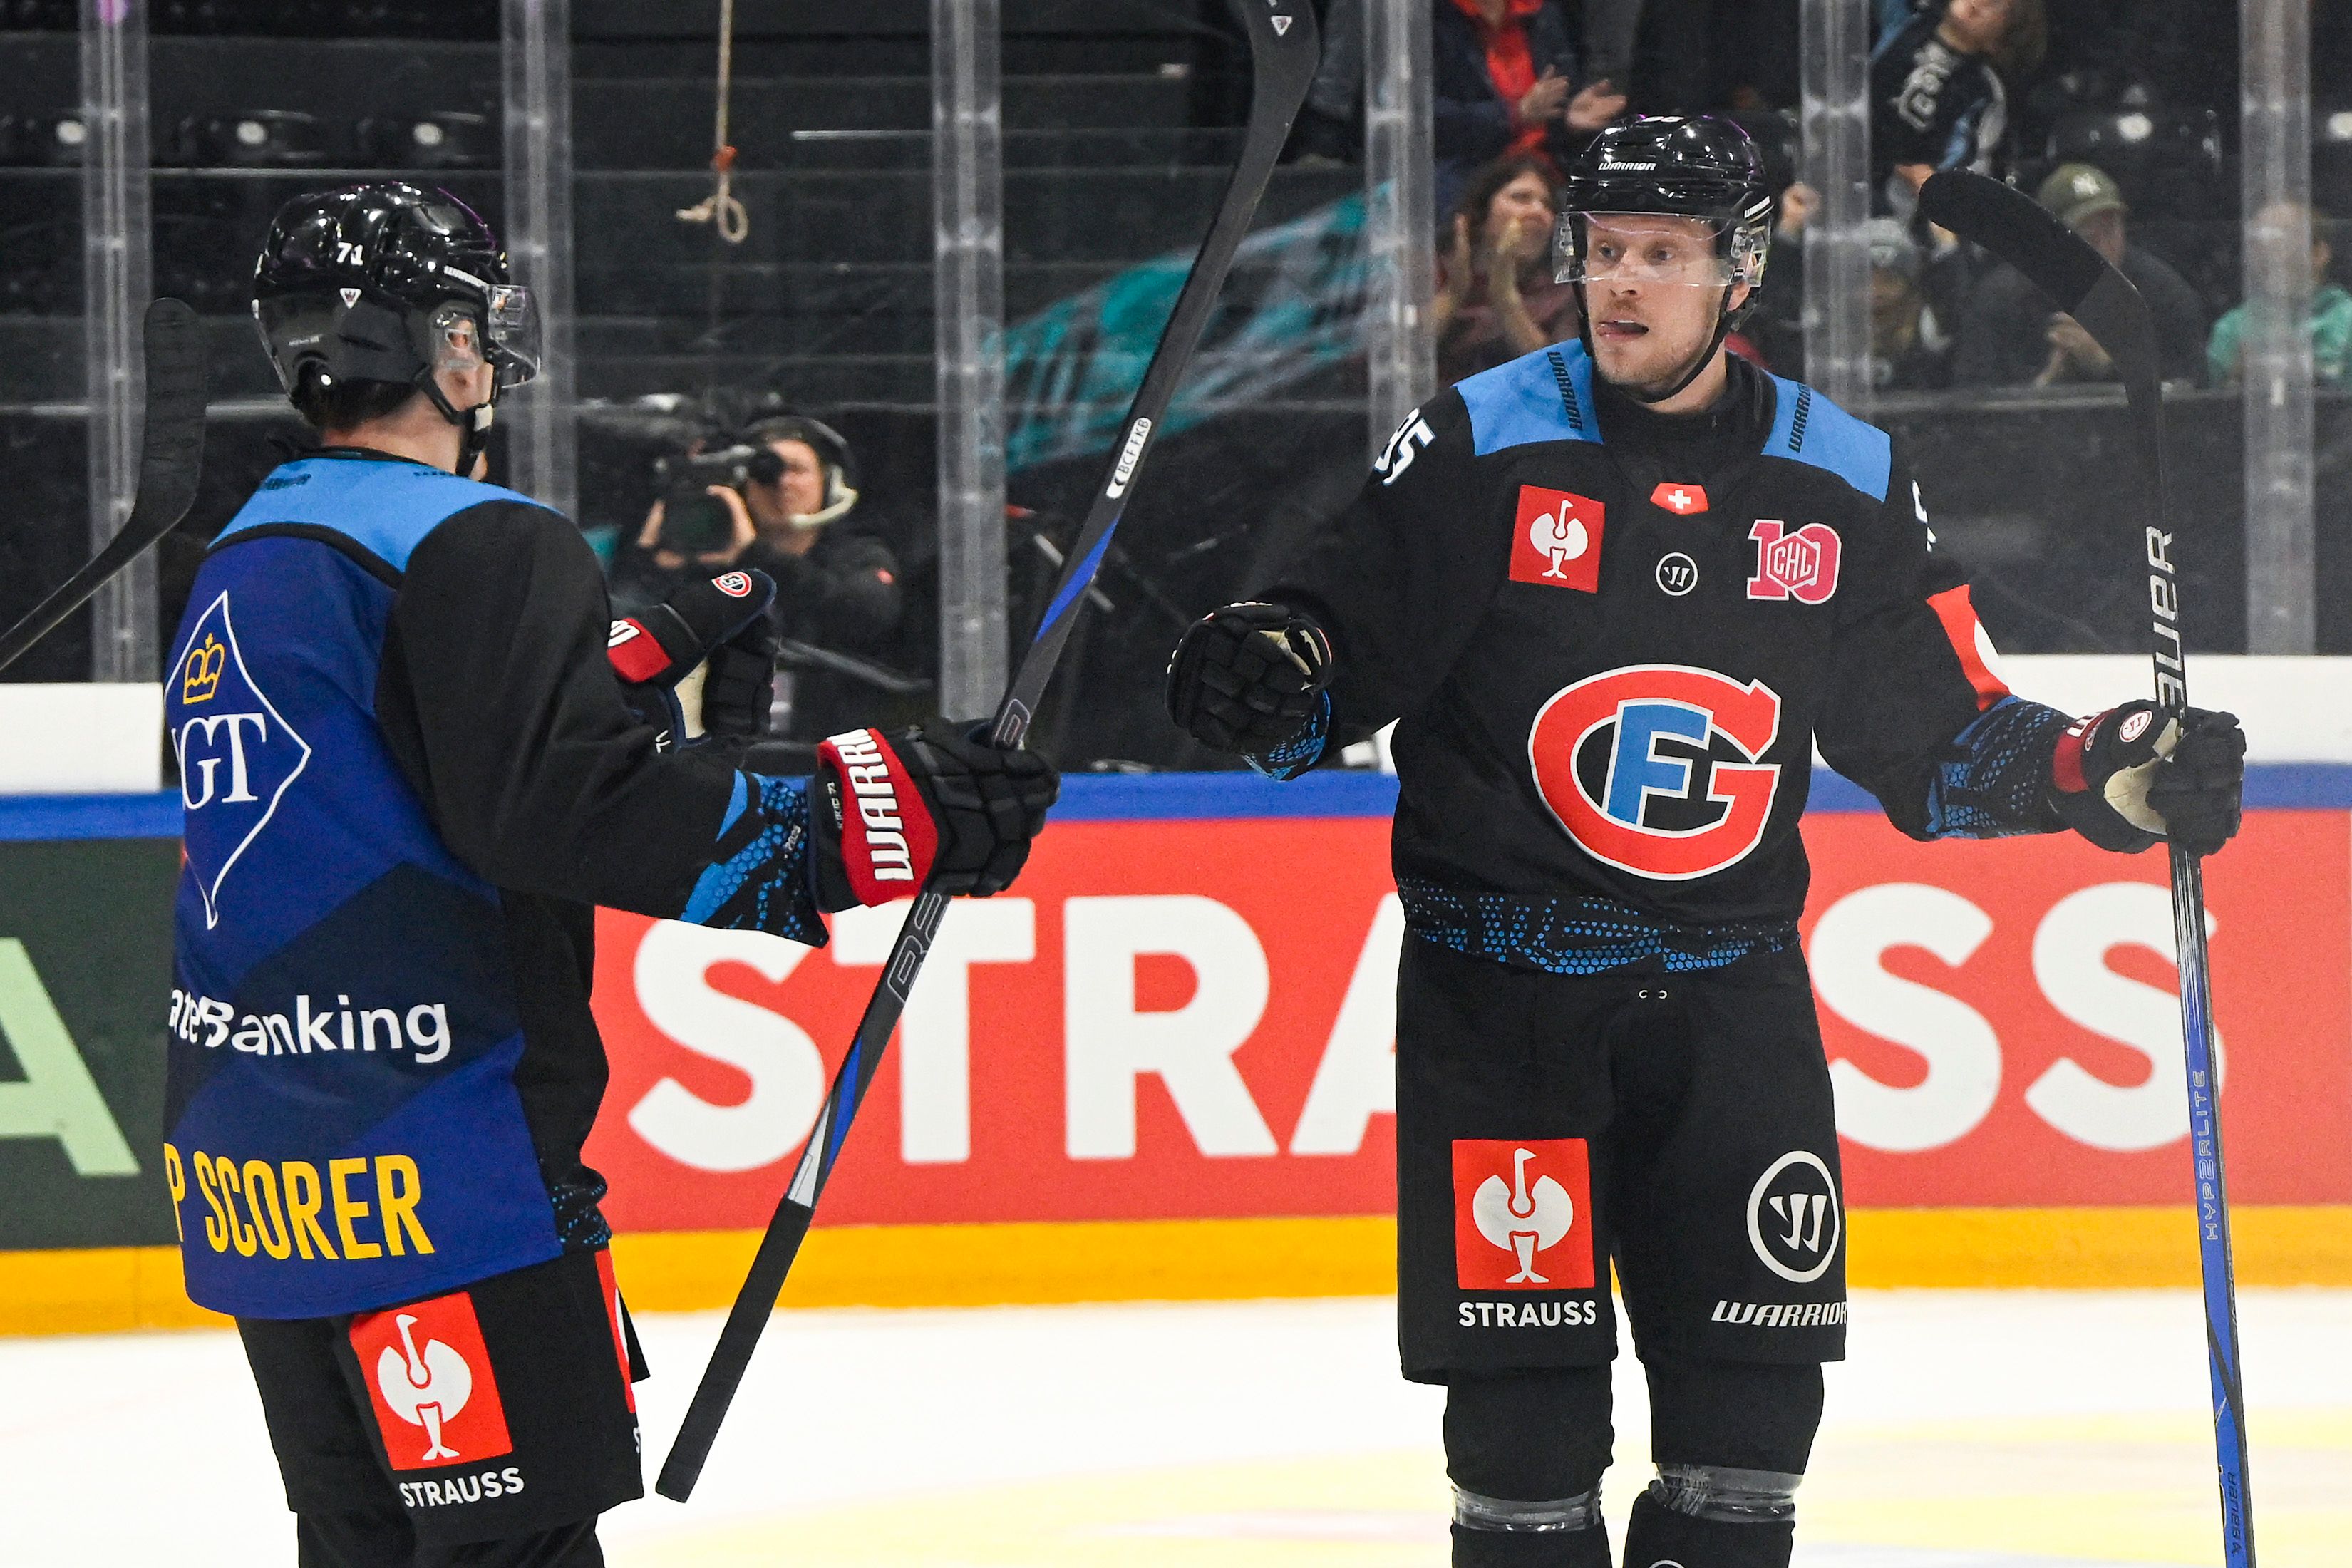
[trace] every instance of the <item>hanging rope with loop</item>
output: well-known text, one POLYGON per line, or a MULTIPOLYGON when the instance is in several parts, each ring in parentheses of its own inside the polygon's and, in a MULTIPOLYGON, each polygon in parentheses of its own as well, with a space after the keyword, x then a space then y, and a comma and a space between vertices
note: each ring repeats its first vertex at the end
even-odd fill
POLYGON ((715 177, 713 194, 699 204, 677 211, 676 216, 686 223, 712 224, 718 237, 731 245, 740 245, 748 236, 748 215, 742 203, 731 195, 731 176, 738 152, 728 141, 731 88, 731 53, 734 0, 721 0, 719 29, 714 150, 709 164, 715 177))

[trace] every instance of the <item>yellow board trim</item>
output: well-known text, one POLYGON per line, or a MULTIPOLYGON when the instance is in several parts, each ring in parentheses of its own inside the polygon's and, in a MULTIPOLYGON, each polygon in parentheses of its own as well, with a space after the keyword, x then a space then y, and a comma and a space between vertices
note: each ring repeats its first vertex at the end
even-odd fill
MULTIPOLYGON (((1394 1286, 1395 1221, 1386 1215, 822 1227, 812 1234, 782 1298, 784 1307, 906 1307, 1387 1294, 1394 1286)), ((2188 1207, 1860 1209, 1849 1215, 1849 1279, 1857 1288, 2186 1288, 2199 1282, 2194 1215, 2188 1207)), ((225 1325, 227 1321, 186 1300, 175 1247, 0 1251, 0 1335, 113 1331, 225 1325)), ((631 1306, 643 1310, 701 1310, 729 1305, 759 1239, 754 1231, 631 1233, 614 1239, 616 1269, 631 1306)), ((2352 1285, 2352 1205, 2241 1207, 2233 1213, 2238 1279, 2248 1286, 2352 1285)))

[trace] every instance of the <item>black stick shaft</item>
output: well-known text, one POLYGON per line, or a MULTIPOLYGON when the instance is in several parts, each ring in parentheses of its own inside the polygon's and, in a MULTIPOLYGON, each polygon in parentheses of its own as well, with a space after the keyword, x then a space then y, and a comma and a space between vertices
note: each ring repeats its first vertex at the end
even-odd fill
POLYGON ((201 330, 193 310, 178 300, 159 299, 149 304, 143 329, 146 400, 140 476, 131 515, 104 548, 0 637, 0 670, 14 663, 180 521, 193 503, 200 474, 205 429, 206 372, 201 330))
MULTIPOLYGON (((1922 207, 1928 218, 2006 260, 2074 317, 2114 359, 2130 406, 2139 498, 2151 652, 2158 703, 2169 714, 2188 709, 2180 588, 2169 518, 2164 412, 2152 315, 2136 289, 2091 247, 2021 193, 1979 175, 1954 170, 1932 177, 1922 191, 1922 207)), ((2178 845, 2168 847, 2201 1277, 2226 1568, 2254 1568, 2255 1559, 2232 1250, 2218 1094, 2210 964, 2200 859, 2178 845)))
MULTIPOLYGON (((1068 556, 1053 598, 995 715, 990 736, 998 744, 1014 748, 1023 741, 1187 365, 1192 359, 1320 58, 1316 22, 1306 0, 1232 0, 1248 30, 1254 70, 1253 101, 1244 148, 1121 429, 1124 433, 1068 556)), ((793 1262, 847 1131, 879 1066, 946 908, 947 899, 928 890, 915 900, 770 1226, 656 1485, 659 1494, 683 1502, 690 1494, 793 1262)))

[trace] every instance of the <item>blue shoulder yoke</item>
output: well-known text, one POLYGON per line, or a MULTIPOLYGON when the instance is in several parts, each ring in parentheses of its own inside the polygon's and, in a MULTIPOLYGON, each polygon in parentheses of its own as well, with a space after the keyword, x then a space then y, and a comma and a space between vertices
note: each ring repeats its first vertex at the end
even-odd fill
POLYGON ((1560 440, 1600 442, 1601 435, 1592 399, 1591 363, 1580 343, 1570 342, 1541 349, 1460 382, 1456 386, 1470 416, 1475 455, 1484 456, 1510 447, 1560 440))
POLYGON ((404 571, 412 552, 437 525, 457 512, 494 500, 541 505, 526 496, 407 460, 320 457, 293 460, 274 470, 215 540, 215 548, 255 528, 289 525, 324 529, 345 536, 396 571, 404 571))
POLYGON ((1884 502, 1891 472, 1891 439, 1885 432, 1860 420, 1809 386, 1780 376, 1772 376, 1776 390, 1774 424, 1764 448, 1764 455, 1809 464, 1835 475, 1859 492, 1884 502))

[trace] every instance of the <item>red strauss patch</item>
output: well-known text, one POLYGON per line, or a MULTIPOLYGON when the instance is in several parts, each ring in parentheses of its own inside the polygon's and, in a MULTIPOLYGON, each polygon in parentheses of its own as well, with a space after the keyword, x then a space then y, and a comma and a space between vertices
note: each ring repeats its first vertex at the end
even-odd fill
POLYGON ((1570 588, 1591 594, 1598 591, 1605 513, 1603 503, 1572 493, 1524 484, 1520 489, 1514 527, 1509 579, 1516 582, 1570 588))
POLYGON ((1465 1290, 1559 1290, 1592 1289, 1596 1274, 1591 1210, 1588 1150, 1583 1139, 1548 1140, 1454 1140, 1452 1146, 1455 1207, 1457 1287, 1465 1290))
POLYGON ((406 1470, 478 1461, 513 1451, 496 1378, 469 1293, 459 1292, 353 1318, 349 1332, 393 1468, 406 1470))

